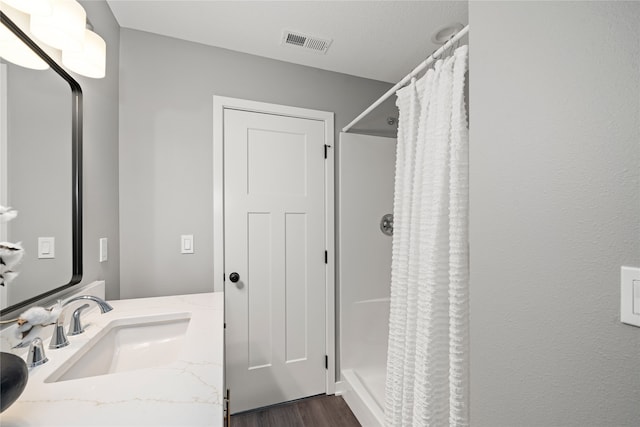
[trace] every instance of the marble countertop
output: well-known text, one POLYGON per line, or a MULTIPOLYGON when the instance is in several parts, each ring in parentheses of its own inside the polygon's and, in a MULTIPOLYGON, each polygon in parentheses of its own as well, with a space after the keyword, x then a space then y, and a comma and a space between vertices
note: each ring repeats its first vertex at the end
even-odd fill
MULTIPOLYGON (((48 363, 29 369, 29 381, 23 393, 13 405, 0 415, 0 424, 4 427, 51 426, 223 426, 223 293, 216 292, 201 294, 109 301, 115 310, 104 314, 95 309, 84 315, 85 334, 69 337, 70 346, 54 350, 48 349, 50 335, 43 336, 48 363), (45 379, 50 375, 109 323, 114 320, 161 314, 187 312, 191 316, 184 343, 184 348, 177 361, 166 366, 45 384, 45 379)), ((14 352, 26 359, 26 348, 14 352)), ((68 321, 71 311, 66 311, 68 321)))

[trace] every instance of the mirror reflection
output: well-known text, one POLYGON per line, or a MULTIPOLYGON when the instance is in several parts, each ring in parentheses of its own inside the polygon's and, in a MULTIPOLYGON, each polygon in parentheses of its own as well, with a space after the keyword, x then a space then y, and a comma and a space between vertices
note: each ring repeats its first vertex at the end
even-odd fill
POLYGON ((53 70, 33 70, 21 67, 6 61, 2 61, 4 85, 2 93, 5 118, 5 146, 6 160, 2 169, 4 185, 3 205, 12 207, 19 212, 18 217, 4 225, 2 241, 21 242, 26 253, 17 269, 20 273, 5 289, 6 297, 2 301, 2 308, 6 307, 66 284, 72 276, 72 260, 71 141, 71 102, 69 85, 53 70))

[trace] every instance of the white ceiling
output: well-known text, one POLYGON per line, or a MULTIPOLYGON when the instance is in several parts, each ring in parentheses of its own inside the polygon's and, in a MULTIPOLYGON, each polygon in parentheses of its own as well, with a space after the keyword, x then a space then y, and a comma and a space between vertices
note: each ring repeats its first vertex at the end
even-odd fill
POLYGON ((107 0, 121 27, 135 29, 303 65, 394 83, 401 79, 439 46, 431 42, 431 35, 440 28, 451 23, 468 24, 468 1, 263 1, 107 0), (283 30, 296 31, 315 36, 334 40, 325 56, 299 49, 280 45, 283 30))

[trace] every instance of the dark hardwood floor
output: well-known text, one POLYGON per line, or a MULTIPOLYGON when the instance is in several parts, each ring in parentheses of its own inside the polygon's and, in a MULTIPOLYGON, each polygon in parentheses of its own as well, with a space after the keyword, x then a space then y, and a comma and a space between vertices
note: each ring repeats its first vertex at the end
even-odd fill
POLYGON ((341 396, 320 395, 308 398, 234 415, 231 418, 231 427, 360 427, 359 423, 341 396))

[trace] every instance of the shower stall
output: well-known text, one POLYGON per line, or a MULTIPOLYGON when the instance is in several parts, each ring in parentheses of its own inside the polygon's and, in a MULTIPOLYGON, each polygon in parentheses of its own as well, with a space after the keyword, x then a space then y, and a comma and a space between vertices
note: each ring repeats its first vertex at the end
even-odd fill
POLYGON ((383 425, 384 418, 383 413, 388 331, 392 239, 390 232, 393 203, 396 139, 357 134, 341 133, 339 146, 338 257, 339 298, 340 390, 345 400, 361 423, 366 426, 383 425))

